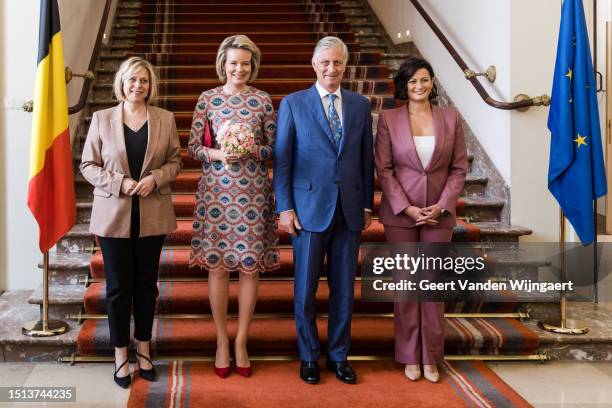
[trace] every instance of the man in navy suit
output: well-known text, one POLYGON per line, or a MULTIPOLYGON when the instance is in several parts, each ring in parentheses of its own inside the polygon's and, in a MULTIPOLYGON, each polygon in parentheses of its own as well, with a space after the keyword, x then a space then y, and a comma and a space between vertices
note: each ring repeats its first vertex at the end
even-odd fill
POLYGON ((291 234, 292 238, 295 275, 294 293, 296 327, 301 364, 300 377, 312 385, 319 381, 319 369, 317 361, 321 354, 316 322, 316 293, 326 254, 330 294, 327 345, 327 366, 341 381, 352 384, 356 382, 356 374, 347 362, 354 293, 354 281, 357 265, 361 231, 370 225, 373 202, 373 145, 371 107, 368 98, 340 88, 348 57, 348 48, 338 37, 325 37, 319 41, 313 53, 312 64, 317 76, 317 82, 308 89, 290 94, 282 100, 279 110, 275 150, 274 183, 277 210, 280 214, 279 228, 291 234))

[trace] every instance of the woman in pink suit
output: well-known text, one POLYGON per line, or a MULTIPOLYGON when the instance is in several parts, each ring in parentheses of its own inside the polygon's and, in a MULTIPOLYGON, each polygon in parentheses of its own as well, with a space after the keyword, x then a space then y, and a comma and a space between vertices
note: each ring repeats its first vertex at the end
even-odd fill
MULTIPOLYGON (((420 59, 412 58, 402 63, 394 80, 396 99, 408 101, 401 107, 380 112, 375 147, 375 163, 383 194, 379 212, 380 221, 384 226, 388 243, 417 242, 450 242, 456 222, 455 213, 456 204, 462 191, 468 167, 467 152, 459 114, 455 109, 437 107, 432 104, 437 95, 433 69, 429 63, 420 59)), ((396 302, 394 306, 395 320, 395 359, 405 365, 405 376, 414 381, 420 378, 422 363, 424 376, 430 381, 437 382, 440 377, 436 365, 442 362, 444 354, 444 304, 440 302, 396 302)))

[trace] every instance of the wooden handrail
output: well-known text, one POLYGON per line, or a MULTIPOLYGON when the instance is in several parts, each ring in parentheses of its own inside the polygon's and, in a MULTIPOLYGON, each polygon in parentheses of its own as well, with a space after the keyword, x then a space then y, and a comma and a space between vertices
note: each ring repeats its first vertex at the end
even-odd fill
MULTIPOLYGON (((89 62, 88 71, 94 71, 98 58, 100 49, 110 10, 111 0, 106 0, 105 6, 93 51, 89 62)), ((84 108, 88 97, 92 81, 95 79, 90 77, 85 77, 78 102, 74 105, 68 108, 68 113, 73 114, 78 112, 84 108)))
MULTIPOLYGON (((466 74, 466 79, 473 85, 477 92, 487 104, 495 108, 505 110, 525 110, 532 106, 548 106, 550 103, 550 98, 547 94, 532 98, 526 97, 523 99, 513 102, 498 101, 491 97, 476 77, 468 77, 466 74)), ((470 71, 466 63, 459 54, 419 2, 418 0, 410 0, 413 5, 439 39, 463 72, 470 71)))

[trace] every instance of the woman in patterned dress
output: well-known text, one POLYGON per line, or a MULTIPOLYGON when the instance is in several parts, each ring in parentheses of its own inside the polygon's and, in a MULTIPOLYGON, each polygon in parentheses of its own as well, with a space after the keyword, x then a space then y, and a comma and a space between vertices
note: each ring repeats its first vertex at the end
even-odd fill
POLYGON ((239 271, 239 316, 235 344, 235 360, 237 372, 244 376, 250 375, 250 364, 247 352, 247 335, 256 302, 260 272, 270 271, 279 267, 273 198, 266 161, 272 157, 276 123, 272 102, 268 94, 248 85, 247 82, 256 78, 261 54, 258 48, 246 35, 237 35, 226 38, 220 45, 216 61, 216 72, 224 85, 202 92, 194 112, 189 143, 189 156, 203 162, 203 173, 196 193, 190 266, 200 266, 209 270, 208 287, 211 309, 217 332, 217 346, 215 360, 215 371, 222 379, 229 374, 230 350, 227 329, 227 314, 229 279, 229 271, 239 271), (245 123, 254 131, 256 146, 250 154, 241 157, 223 152, 217 148, 214 135, 226 121, 245 123), (212 134, 212 144, 206 141, 206 126, 212 134))

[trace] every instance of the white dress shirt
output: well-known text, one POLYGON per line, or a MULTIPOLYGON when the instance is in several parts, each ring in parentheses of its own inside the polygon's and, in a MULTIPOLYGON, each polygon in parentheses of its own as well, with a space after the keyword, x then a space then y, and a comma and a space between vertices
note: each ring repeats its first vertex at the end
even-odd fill
MULTIPOLYGON (((327 119, 329 120, 329 114, 328 110, 329 104, 329 96, 327 96, 331 93, 324 89, 317 81, 315 86, 320 96, 327 119)), ((341 125, 343 126, 342 101, 341 90, 339 86, 338 88, 333 94, 337 96, 334 101, 334 106, 339 117, 341 125)))

